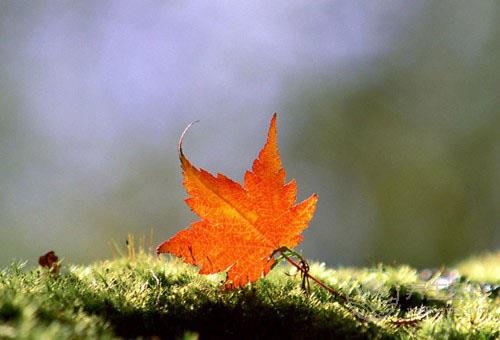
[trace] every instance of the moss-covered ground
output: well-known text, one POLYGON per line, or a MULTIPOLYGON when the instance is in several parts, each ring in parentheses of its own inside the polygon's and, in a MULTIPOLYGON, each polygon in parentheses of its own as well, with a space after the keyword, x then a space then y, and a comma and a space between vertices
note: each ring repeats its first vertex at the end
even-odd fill
POLYGON ((456 271, 420 272, 406 266, 392 267, 380 265, 372 268, 344 268, 330 269, 319 263, 311 263, 311 274, 349 297, 348 303, 335 300, 328 292, 312 284, 309 296, 301 288, 301 278, 288 266, 278 266, 264 279, 242 289, 226 291, 221 288, 222 275, 199 275, 195 268, 170 258, 159 259, 142 253, 129 252, 128 256, 87 266, 63 265, 57 276, 42 268, 27 270, 22 263, 16 263, 0 271, 0 339, 116 338, 218 338, 309 338, 326 339, 341 338, 494 339, 500 337, 500 309, 499 284, 500 253, 475 258, 458 265, 456 271))

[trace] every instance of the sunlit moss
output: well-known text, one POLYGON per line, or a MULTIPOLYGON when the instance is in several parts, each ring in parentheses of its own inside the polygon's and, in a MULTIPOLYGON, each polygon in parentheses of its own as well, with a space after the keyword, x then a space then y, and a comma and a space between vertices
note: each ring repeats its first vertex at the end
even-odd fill
POLYGON ((152 336, 175 338, 247 337, 333 338, 338 337, 369 338, 474 338, 493 339, 499 337, 500 311, 498 298, 484 292, 478 283, 459 282, 452 296, 444 294, 438 296, 428 282, 420 281, 416 271, 406 266, 397 267, 349 268, 330 269, 319 263, 311 263, 311 273, 349 297, 349 303, 336 300, 323 289, 312 285, 309 296, 302 291, 300 277, 287 266, 279 266, 264 279, 238 290, 224 291, 221 287, 223 275, 199 275, 194 267, 182 263, 176 259, 159 259, 140 253, 110 261, 104 261, 88 266, 65 266, 57 277, 42 269, 25 270, 22 264, 14 264, 0 272, 0 338, 100 338, 152 336), (428 315, 420 321, 397 324, 397 320, 418 319, 428 315))
POLYGON ((488 253, 481 256, 473 257, 459 264, 458 267, 461 273, 466 276, 472 281, 483 282, 495 283, 500 284, 500 251, 494 253, 488 253))

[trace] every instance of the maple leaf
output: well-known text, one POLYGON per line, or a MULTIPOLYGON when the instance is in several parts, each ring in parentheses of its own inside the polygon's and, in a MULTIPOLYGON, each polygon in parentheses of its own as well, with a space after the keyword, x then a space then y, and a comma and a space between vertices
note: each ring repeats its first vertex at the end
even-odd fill
POLYGON ((307 227, 314 213, 318 197, 314 194, 300 203, 296 205, 296 180, 285 183, 285 171, 282 166, 277 145, 276 112, 271 120, 266 143, 253 163, 252 170, 245 173, 243 186, 220 173, 215 176, 192 165, 185 156, 182 149, 182 141, 188 126, 182 135, 179 144, 179 155, 184 178, 183 183, 189 196, 185 201, 192 211, 199 216, 201 220, 193 223, 190 228, 181 231, 157 247, 157 253, 169 253, 180 257, 186 262, 200 267, 200 274, 209 274, 227 271, 226 287, 240 287, 250 282, 254 282, 268 273, 275 261, 274 252, 282 247, 293 248, 302 240, 301 232, 307 227))

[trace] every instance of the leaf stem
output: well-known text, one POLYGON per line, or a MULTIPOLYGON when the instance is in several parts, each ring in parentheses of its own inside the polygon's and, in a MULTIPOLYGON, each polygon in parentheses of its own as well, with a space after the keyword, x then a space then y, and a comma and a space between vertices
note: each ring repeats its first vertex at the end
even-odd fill
MULTIPOLYGON (((353 312, 352 308, 349 304, 349 298, 343 293, 327 285, 309 273, 309 267, 307 263, 299 253, 286 247, 282 247, 275 252, 281 254, 279 255, 300 271, 304 279, 305 280, 310 279, 314 281, 317 285, 326 290, 342 302, 342 305, 349 310, 356 319, 366 322, 368 320, 359 316, 358 313, 353 312), (292 255, 301 261, 298 263, 291 258, 292 255)), ((402 319, 397 318, 393 320, 389 320, 390 323, 396 326, 403 326, 410 325, 412 326, 421 321, 430 315, 430 311, 414 318, 402 319)), ((302 288, 306 290, 305 285, 303 280, 302 288)))
POLYGON ((285 250, 290 252, 294 255, 298 257, 303 261, 304 261, 299 254, 287 248, 279 251, 281 255, 285 259, 292 265, 296 267, 304 276, 314 281, 318 285, 329 292, 333 295, 339 299, 343 301, 348 301, 347 297, 339 291, 333 288, 326 285, 318 279, 310 274, 307 269, 306 271, 303 266, 293 260, 288 256, 284 252, 285 250))

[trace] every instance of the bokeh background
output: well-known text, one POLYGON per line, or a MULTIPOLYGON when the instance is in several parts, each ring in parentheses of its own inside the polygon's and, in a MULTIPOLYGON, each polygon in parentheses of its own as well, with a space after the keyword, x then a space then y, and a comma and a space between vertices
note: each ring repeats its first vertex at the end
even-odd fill
POLYGON ((35 264, 38 256, 52 248, 69 263, 82 263, 112 257, 111 240, 124 245, 127 233, 146 236, 154 229, 154 243, 162 241, 196 219, 185 205, 176 148, 181 130, 195 118, 202 121, 191 129, 185 143, 186 152, 195 165, 240 180, 264 142, 271 112, 278 111, 279 142, 288 178, 297 178, 301 200, 315 191, 320 197, 317 213, 300 247, 308 258, 324 261, 329 265, 369 265, 380 261, 433 267, 453 263, 469 255, 500 248, 500 9, 499 1, 252 1, 248 2, 126 1, 1 1, 0 13, 0 266, 14 259, 26 259, 35 264))

